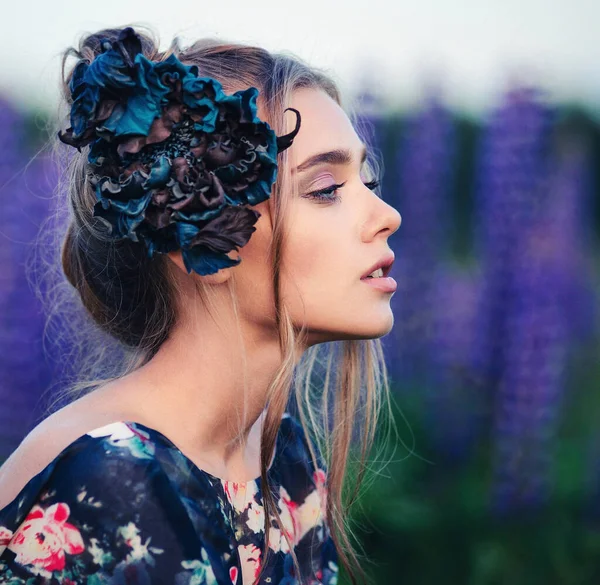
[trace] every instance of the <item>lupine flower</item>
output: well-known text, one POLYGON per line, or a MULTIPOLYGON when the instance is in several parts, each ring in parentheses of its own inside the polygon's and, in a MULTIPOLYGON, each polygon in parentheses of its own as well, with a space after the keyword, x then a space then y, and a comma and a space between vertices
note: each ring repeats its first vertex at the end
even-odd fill
POLYGON ((495 511, 502 511, 536 507, 545 504, 550 496, 554 441, 557 432, 558 416, 561 411, 568 357, 568 324, 564 309, 566 282, 559 255, 561 240, 560 218, 550 215, 555 210, 550 205, 545 210, 545 216, 524 231, 519 243, 520 254, 514 259, 512 271, 513 293, 506 312, 507 346, 505 352, 504 366, 498 389, 494 426, 494 479, 492 505, 495 511))
POLYGON ((494 484, 491 496, 491 507, 497 511, 541 504, 548 495, 548 460, 555 416, 561 393, 564 359, 565 327, 560 310, 561 290, 560 275, 553 254, 557 232, 550 227, 556 224, 548 206, 548 156, 553 110, 543 103, 537 90, 517 87, 509 92, 503 105, 493 113, 484 138, 476 207, 476 251, 482 267, 482 285, 473 346, 473 364, 480 381, 480 392, 486 392, 489 405, 494 403, 492 426, 494 454, 494 484))
POLYGON ((494 380, 498 380, 502 365, 502 353, 506 343, 504 331, 504 312, 510 293, 509 272, 514 258, 518 253, 515 243, 525 226, 530 225, 533 211, 536 207, 545 171, 543 155, 548 146, 552 111, 542 103, 537 89, 515 88, 507 94, 503 103, 492 114, 484 129, 476 177, 476 196, 474 208, 474 252, 482 271, 482 284, 473 349, 472 362, 475 376, 481 381, 481 391, 493 392, 494 380))
POLYGON ((449 215, 449 184, 451 179, 454 129, 450 114, 441 104, 437 96, 431 96, 422 110, 406 122, 407 128, 396 158, 400 176, 399 185, 402 219, 401 235, 396 244, 396 259, 391 274, 398 283, 398 289, 392 299, 395 322, 393 333, 395 355, 390 357, 392 373, 399 379, 411 378, 427 384, 431 353, 430 340, 431 321, 435 308, 434 292, 436 271, 443 259, 448 245, 449 215))
POLYGON ((467 270, 447 261, 439 267, 435 280, 434 303, 435 309, 432 316, 431 331, 430 387, 427 396, 427 407, 424 412, 429 441, 442 456, 439 461, 453 465, 465 461, 475 446, 483 428, 482 417, 486 405, 484 398, 473 383, 469 360, 475 323, 475 310, 480 292, 480 274, 475 270, 467 270))
MULTIPOLYGON (((39 402, 43 392, 52 382, 53 372, 44 350, 43 337, 45 318, 41 306, 30 285, 31 276, 28 261, 34 252, 35 240, 41 224, 47 217, 49 204, 56 179, 55 167, 44 157, 28 160, 23 150, 20 159, 9 153, 13 160, 11 168, 1 165, 0 190, 4 209, 0 216, 0 253, 3 269, 0 278, 0 398, 2 405, 0 412, 0 460, 11 453, 29 429, 36 424, 39 402)), ((6 127, 0 127, 0 136, 13 135, 17 146, 23 139, 23 119, 5 102, 0 120, 6 127)))

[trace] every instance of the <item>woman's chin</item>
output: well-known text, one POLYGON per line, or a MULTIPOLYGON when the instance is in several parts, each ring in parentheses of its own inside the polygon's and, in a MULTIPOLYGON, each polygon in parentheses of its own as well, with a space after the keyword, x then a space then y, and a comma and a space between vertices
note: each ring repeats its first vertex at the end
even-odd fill
POLYGON ((345 332, 339 335, 339 340, 345 339, 349 340, 372 339, 380 338, 390 333, 393 328, 394 322, 394 316, 390 309, 388 316, 378 318, 374 318, 370 321, 355 327, 351 330, 345 332))

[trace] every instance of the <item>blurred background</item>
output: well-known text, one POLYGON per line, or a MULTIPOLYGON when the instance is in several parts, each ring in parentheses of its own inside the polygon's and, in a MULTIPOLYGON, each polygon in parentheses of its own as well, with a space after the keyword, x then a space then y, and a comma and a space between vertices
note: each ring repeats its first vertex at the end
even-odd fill
POLYGON ((208 4, 180 0, 175 8, 153 0, 120 2, 106 0, 99 5, 71 1, 18 3, 3 17, 0 58, 0 464, 44 415, 48 396, 62 385, 69 339, 49 339, 46 314, 32 287, 32 274, 40 261, 38 233, 52 212, 58 173, 43 145, 58 102, 59 54, 83 34, 108 26, 148 23, 159 33, 163 49, 177 33, 185 44, 203 36, 259 44, 274 51, 287 50, 326 70, 338 81, 347 100, 358 107, 360 133, 383 162, 382 196, 402 213, 402 226, 389 241, 397 257, 392 273, 399 287, 392 299, 395 327, 383 340, 391 376, 397 425, 402 441, 387 472, 372 483, 354 520, 374 584, 465 585, 589 585, 600 582, 600 319, 599 315, 600 151, 600 43, 597 32, 600 4, 582 0, 425 1, 420 3, 307 1, 286 5, 270 0, 208 4))

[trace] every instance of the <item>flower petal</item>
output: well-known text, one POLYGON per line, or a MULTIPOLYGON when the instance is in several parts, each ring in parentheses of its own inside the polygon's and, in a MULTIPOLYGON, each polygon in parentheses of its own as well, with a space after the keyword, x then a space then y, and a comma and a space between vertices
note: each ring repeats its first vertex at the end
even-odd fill
POLYGON ((85 549, 83 539, 78 529, 73 525, 67 522, 63 525, 63 532, 66 552, 70 554, 81 554, 85 549))

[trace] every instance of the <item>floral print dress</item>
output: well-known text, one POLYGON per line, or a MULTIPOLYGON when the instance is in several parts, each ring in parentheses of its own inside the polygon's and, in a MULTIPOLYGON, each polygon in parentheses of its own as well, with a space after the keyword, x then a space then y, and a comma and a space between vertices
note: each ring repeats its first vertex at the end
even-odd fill
MULTIPOLYGON (((0 583, 15 585, 61 584, 110 585, 250 585, 260 571, 264 541, 264 515, 260 479, 242 483, 224 481, 198 468, 162 433, 139 423, 119 421, 86 433, 63 450, 49 465, 31 479, 12 502, 0 511, 0 583)), ((313 467, 302 426, 287 412, 281 422, 269 475, 283 525, 271 517, 268 558, 260 583, 275 585, 337 585, 338 557, 325 520, 326 470, 313 467), (284 531, 290 536, 302 573, 297 576, 284 531)))

